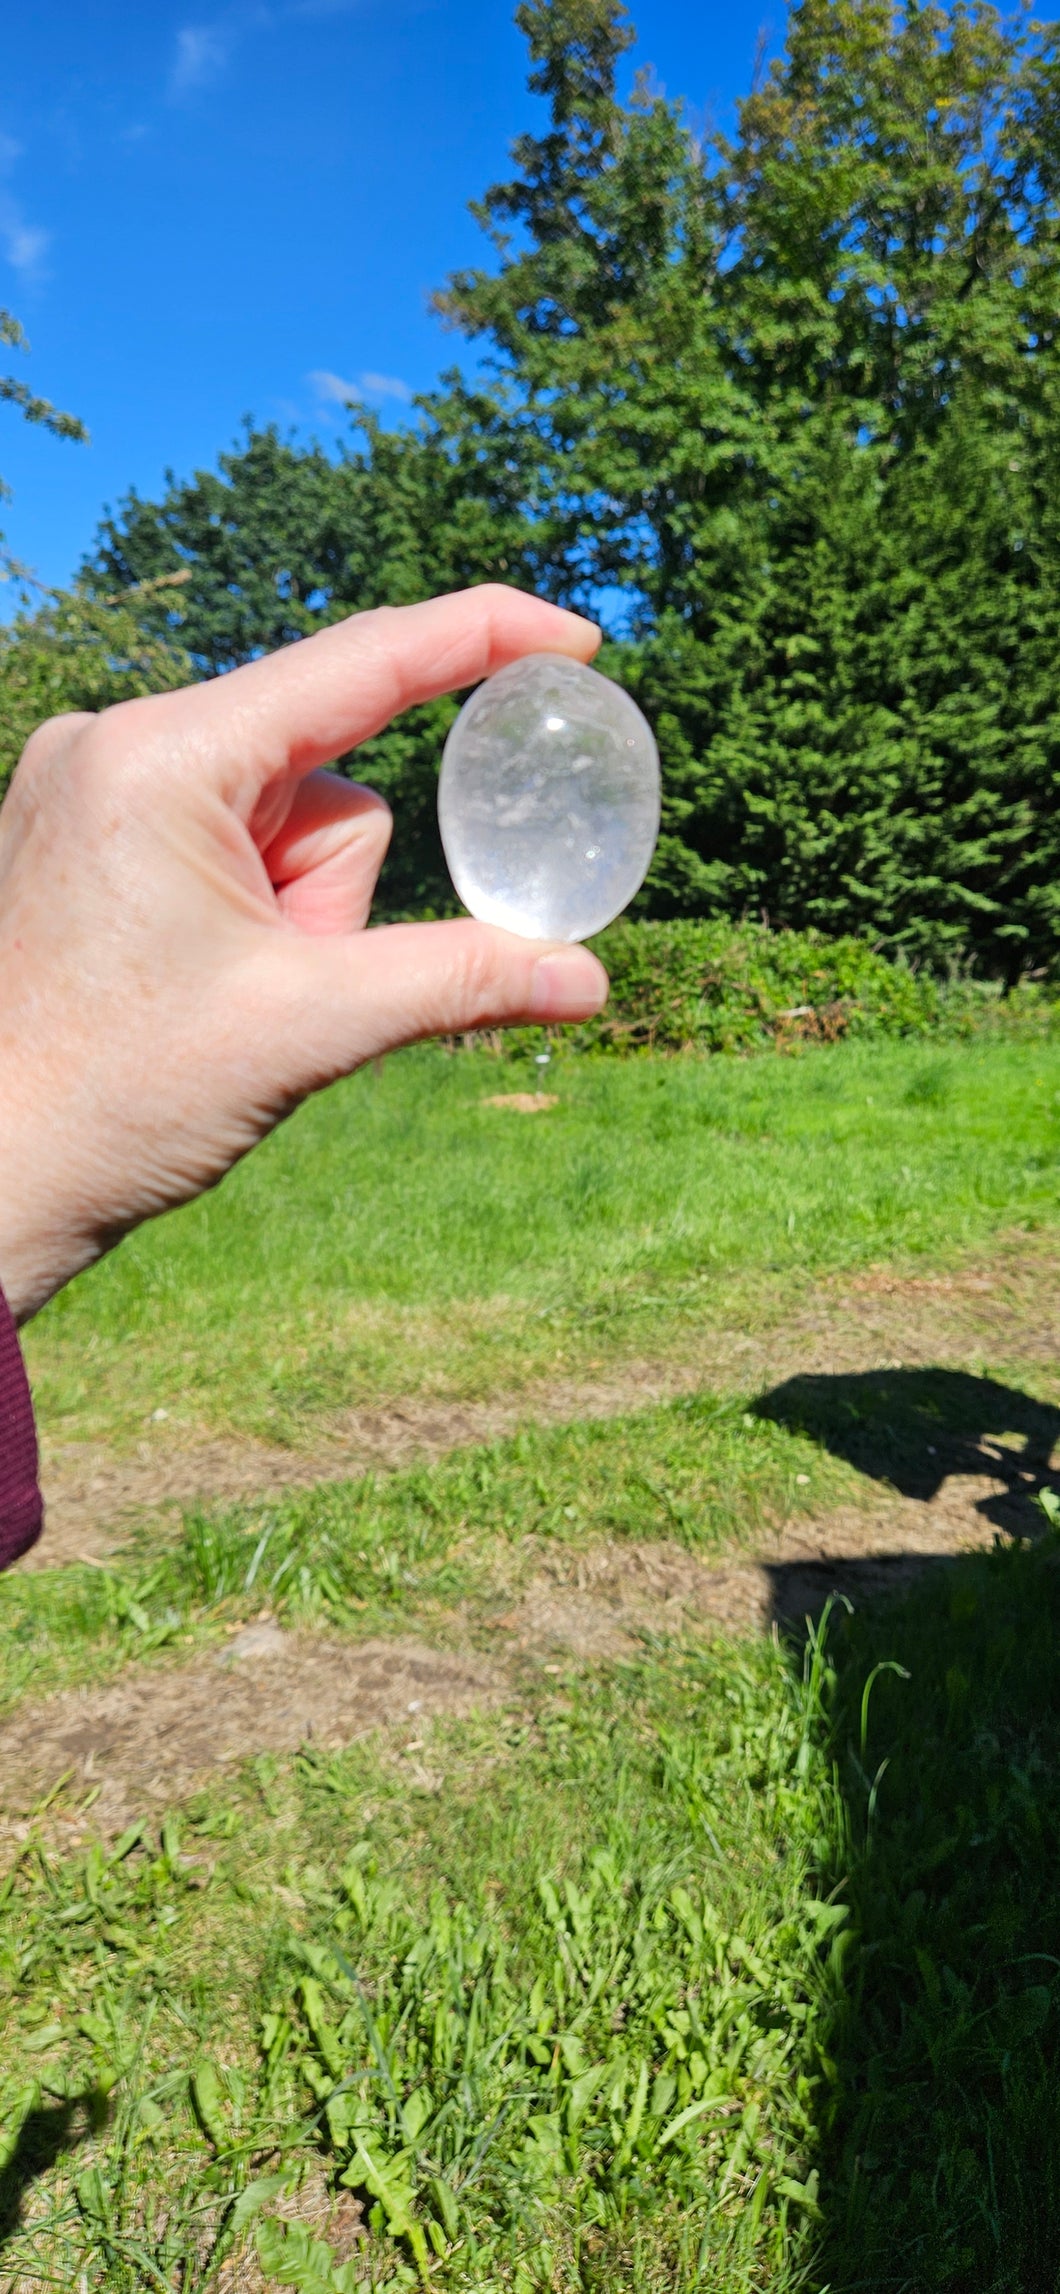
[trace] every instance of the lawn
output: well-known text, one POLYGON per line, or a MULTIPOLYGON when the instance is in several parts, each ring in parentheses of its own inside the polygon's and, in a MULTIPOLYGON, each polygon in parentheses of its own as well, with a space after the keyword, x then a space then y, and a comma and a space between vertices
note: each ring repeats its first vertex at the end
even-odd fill
POLYGON ((439 1729, 432 1752, 446 1783, 411 1791, 398 1759, 308 1750, 285 1768, 259 1761, 236 1786, 202 1797, 161 1829, 63 1863, 39 1853, 22 1861, 10 1894, 2 1977, 18 2008, 5 2043, 9 2222, 25 2182, 37 2184, 7 2268, 72 2286, 87 2257, 107 2287, 207 2285, 248 2219, 312 2169, 357 2190, 375 2220, 371 2251, 342 2274, 298 2251, 299 2232, 273 2228, 264 2251, 295 2286, 614 2287, 794 2284, 816 2216, 816 2121, 836 2003, 842 1911, 822 1900, 820 1858, 831 1820, 832 1775, 819 1743, 816 1683, 803 1688, 768 1644, 734 1660, 695 1653, 538 1688, 491 1722, 439 1729))
POLYGON ((292 2285, 316 2294, 414 2286, 578 2290, 949 2288, 960 2294, 1030 2294, 1056 2283, 1060 1791, 1060 1557, 1050 1541, 1041 1550, 972 1558, 879 1617, 831 1618, 821 1650, 760 1643, 646 1651, 635 1662, 524 1682, 499 1713, 433 1728, 427 1774, 399 1745, 261 1758, 163 1819, 71 1856, 31 1841, 9 1868, 0 1972, 9 2010, 3 2043, 5 2284, 115 2288, 292 2285), (342 2191, 366 2211, 370 2235, 344 2262, 342 2191), (230 2276, 250 2232, 267 2271, 230 2276))
POLYGON ((55 1301, 27 1334, 31 1368, 47 1426, 57 1437, 131 1443, 160 1408, 184 1431, 203 1428, 306 1445, 334 1415, 410 1392, 448 1398, 537 1391, 552 1376, 587 1376, 623 1359, 694 1359, 705 1329, 781 1320, 808 1279, 878 1261, 950 1263, 1000 1229, 1053 1224, 1058 1214, 1060 1043, 970 1042, 937 1047, 887 1042, 741 1060, 558 1059, 550 1074, 555 1108, 530 1118, 487 1102, 540 1081, 536 1068, 428 1048, 391 1059, 309 1104, 210 1197, 142 1231, 55 1301))
MULTIPOLYGON (((455 2294, 788 2294, 938 2288, 957 2294, 1041 2294, 1059 2282, 1060 1556, 1053 1537, 953 1559, 883 1606, 842 1604, 811 1632, 708 1637, 678 1616, 601 1659, 505 1639, 510 1616, 550 1567, 575 1586, 601 1555, 678 1554, 705 1568, 749 1559, 772 1524, 854 1522, 888 1478, 919 1503, 984 1432, 1046 1469, 1054 1373, 1036 1321, 1008 1384, 965 1368, 791 1379, 766 1391, 696 1392, 592 1421, 534 1423, 534 1404, 557 1369, 686 1359, 720 1316, 768 1328, 812 1287, 871 1266, 933 1274, 1056 1221, 1060 1048, 1002 1043, 842 1047, 788 1059, 554 1063, 552 1112, 526 1119, 483 1102, 540 1079, 481 1055, 410 1054, 318 1101, 204 1204, 161 1223, 73 1287, 31 1333, 47 1431, 130 1442, 159 1401, 183 1424, 306 1444, 343 1406, 413 1392, 521 1395, 528 1421, 515 1433, 406 1469, 187 1509, 180 1529, 146 1519, 114 1560, 16 1575, 0 1583, 0 1689, 11 1730, 32 1694, 63 1690, 87 1716, 102 1684, 162 1684, 171 1715, 185 1680, 207 1678, 238 1628, 267 1616, 304 1666, 364 1645, 423 1646, 492 1668, 490 1693, 461 1717, 419 1713, 351 1743, 324 1727, 297 1749, 257 1751, 166 1806, 148 1794, 120 1830, 95 1825, 93 1788, 59 1774, 36 1786, 0 1850, 0 2225, 6 2286, 382 2294, 417 2285, 455 2294)), ((143 1784, 162 1750, 143 1743, 143 1784)))

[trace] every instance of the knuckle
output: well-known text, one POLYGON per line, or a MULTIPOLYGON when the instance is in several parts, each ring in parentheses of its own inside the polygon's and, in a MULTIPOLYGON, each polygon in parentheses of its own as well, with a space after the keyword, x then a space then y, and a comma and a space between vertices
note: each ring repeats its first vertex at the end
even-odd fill
POLYGON ((25 746, 12 779, 11 798, 38 811, 55 801, 76 802, 90 811, 119 794, 125 799, 143 774, 155 779, 158 724, 153 715, 159 697, 149 696, 117 703, 99 712, 72 711, 49 718, 36 727, 25 746))
POLYGON ((12 777, 5 808, 10 808, 12 819, 24 819, 46 812, 52 800, 52 792, 60 783, 66 787, 71 759, 83 734, 83 728, 94 721, 83 712, 68 712, 46 719, 34 729, 22 750, 12 777))
POLYGON ((79 782, 86 793, 106 795, 117 788, 128 788, 144 766, 150 768, 157 730, 157 696, 145 696, 117 702, 87 721, 76 743, 76 765, 79 782))
POLYGON ((92 721, 88 713, 77 711, 59 713, 41 722, 30 735, 22 751, 18 769, 23 780, 38 778, 58 752, 68 747, 80 728, 92 721))

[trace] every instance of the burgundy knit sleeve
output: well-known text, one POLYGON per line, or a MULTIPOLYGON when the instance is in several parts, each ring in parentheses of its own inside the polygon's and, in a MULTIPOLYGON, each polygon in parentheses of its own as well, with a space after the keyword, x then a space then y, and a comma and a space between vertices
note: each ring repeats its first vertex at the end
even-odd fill
POLYGON ((39 1460, 33 1408, 19 1341, 10 1311, 0 1291, 0 1568, 6 1568, 28 1549, 41 1534, 43 1506, 38 1477, 39 1460))

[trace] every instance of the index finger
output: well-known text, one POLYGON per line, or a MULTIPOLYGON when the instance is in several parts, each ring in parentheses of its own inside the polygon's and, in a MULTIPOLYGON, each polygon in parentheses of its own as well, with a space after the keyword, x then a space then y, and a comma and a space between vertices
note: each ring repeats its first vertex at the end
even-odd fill
POLYGON ((584 618, 510 587, 488 584, 415 605, 367 611, 213 681, 164 698, 171 730, 181 732, 180 751, 192 751, 226 799, 248 818, 263 789, 280 774, 306 774, 371 736, 407 707, 476 682, 525 653, 550 650, 588 661, 600 643, 600 631, 584 618))

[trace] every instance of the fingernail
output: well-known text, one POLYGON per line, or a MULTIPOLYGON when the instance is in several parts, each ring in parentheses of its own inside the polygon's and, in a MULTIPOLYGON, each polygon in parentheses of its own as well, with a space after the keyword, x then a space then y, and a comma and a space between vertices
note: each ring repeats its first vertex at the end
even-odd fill
POLYGON ((604 1006, 609 989, 609 981, 604 968, 588 950, 579 945, 541 957, 534 968, 531 981, 530 1012, 534 1018, 557 1021, 589 1017, 604 1006))

